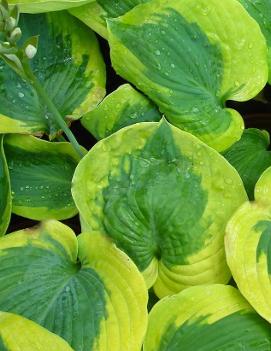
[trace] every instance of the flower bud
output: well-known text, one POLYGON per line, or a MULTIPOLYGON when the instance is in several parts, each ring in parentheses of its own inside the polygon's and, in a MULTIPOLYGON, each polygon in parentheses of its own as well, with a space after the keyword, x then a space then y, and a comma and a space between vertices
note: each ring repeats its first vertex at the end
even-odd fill
POLYGON ((5 30, 8 32, 12 32, 16 26, 16 19, 12 18, 14 17, 9 17, 6 21, 5 26, 5 30))
POLYGON ((22 34, 21 29, 18 27, 16 27, 12 32, 10 35, 9 39, 11 43, 15 43, 16 42, 21 38, 22 34))
POLYGON ((32 59, 36 54, 37 52, 37 48, 34 46, 30 44, 28 45, 27 45, 25 49, 25 53, 28 59, 32 59))

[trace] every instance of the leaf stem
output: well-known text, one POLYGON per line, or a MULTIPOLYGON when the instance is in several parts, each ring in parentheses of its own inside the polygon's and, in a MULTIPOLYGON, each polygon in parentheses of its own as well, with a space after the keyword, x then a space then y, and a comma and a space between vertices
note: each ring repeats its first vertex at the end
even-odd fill
POLYGON ((27 76, 34 89, 35 89, 39 96, 44 102, 54 117, 54 118, 58 125, 64 132, 76 151, 80 157, 81 159, 84 155, 81 146, 80 146, 72 132, 69 128, 56 107, 52 100, 48 97, 47 93, 39 81, 33 73, 31 68, 28 62, 23 64, 24 69, 27 76))

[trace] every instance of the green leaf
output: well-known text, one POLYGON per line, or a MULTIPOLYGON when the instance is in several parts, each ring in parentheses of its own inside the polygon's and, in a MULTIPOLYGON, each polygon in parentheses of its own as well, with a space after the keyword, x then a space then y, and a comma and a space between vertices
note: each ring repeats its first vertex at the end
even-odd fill
MULTIPOLYGON (((95 36, 86 26, 65 12, 34 15, 21 15, 20 24, 23 34, 22 43, 28 38, 40 34, 39 51, 31 62, 35 74, 41 82, 49 96, 55 104, 63 117, 67 120, 77 119, 97 105, 104 95, 105 75, 104 65, 95 36)), ((59 128, 44 102, 40 100, 29 83, 24 81, 9 68, 5 63, 0 61, 0 133, 26 133, 37 134, 48 133, 52 139, 58 133, 59 128)))
POLYGON ((28 13, 36 13, 49 12, 62 10, 83 5, 87 3, 94 1, 95 0, 18 0, 9 0, 9 4, 17 4, 19 7, 21 12, 28 13))
POLYGON ((228 264, 239 289, 243 295, 258 313, 271 323, 271 304, 270 300, 271 288, 270 275, 271 277, 271 249, 270 251, 271 234, 271 166, 262 174, 255 187, 255 202, 246 202, 235 214, 230 221, 227 227, 227 232, 225 240, 225 244, 228 264))
POLYGON ((223 240, 226 223, 233 213, 247 198, 240 178, 237 172, 223 157, 191 135, 164 122, 143 122, 123 129, 97 143, 78 165, 74 175, 72 193, 85 227, 102 232, 111 238, 119 248, 126 252, 134 261, 142 272, 149 288, 154 284, 154 292, 160 297, 175 293, 192 285, 229 281, 230 275, 225 261, 223 240))
POLYGON ((256 313, 236 289, 230 286, 216 285, 202 286, 189 288, 179 294, 162 300, 154 306, 150 314, 148 330, 144 344, 144 351, 193 351, 197 350, 204 351, 269 351, 271 342, 270 329, 270 325, 259 316, 256 313))
POLYGON ((239 1, 245 8, 248 12, 258 23, 265 37, 267 43, 268 49, 268 54, 269 76, 269 83, 271 83, 271 4, 269 0, 239 0, 239 1))
POLYGON ((258 94, 266 84, 268 73, 266 43, 258 25, 248 14, 240 4, 234 0, 223 1, 217 0, 154 0, 136 7, 125 15, 116 19, 108 19, 109 40, 113 65, 117 73, 132 83, 147 95, 159 106, 160 110, 172 124, 195 135, 208 144, 219 151, 225 150, 240 138, 243 130, 243 120, 237 111, 227 108, 225 104, 226 100, 246 101, 258 94))
POLYGON ((107 30, 106 17, 107 13, 106 12, 96 1, 92 1, 92 2, 82 6, 69 9, 69 12, 74 16, 84 23, 94 31, 104 38, 107 39, 108 34, 107 30))
POLYGON ((246 190, 250 199, 253 200, 254 198, 254 187, 260 176, 271 164, 271 152, 268 150, 270 142, 270 138, 267 131, 263 131, 253 128, 245 130, 240 140, 236 143, 222 155, 236 168, 242 179, 246 190))
POLYGON ((107 96, 98 106, 98 107, 84 116, 81 121, 84 127, 94 135, 98 140, 106 137, 122 128, 139 122, 158 121, 161 119, 161 115, 153 103, 152 103, 143 95, 137 91, 129 84, 124 84, 115 91, 107 96))
POLYGON ((37 220, 52 219, 64 219, 72 217, 78 212, 71 195, 71 181, 76 167, 80 159, 70 143, 65 142, 55 143, 45 141, 32 136, 22 135, 11 135, 5 137, 5 149, 10 175, 12 193, 13 197, 12 212, 18 215, 37 220))
POLYGON ((0 240, 0 310, 19 314, 32 320, 65 339, 76 351, 119 351, 120 349, 130 351, 138 351, 142 343, 146 328, 147 320, 147 290, 142 277, 134 265, 125 254, 118 250, 108 241, 96 233, 86 233, 76 237, 72 230, 60 222, 54 221, 44 222, 39 228, 28 229, 7 235, 0 240))
POLYGON ((4 136, 0 136, 0 236, 4 235, 6 231, 9 224, 11 213, 12 200, 11 199, 11 191, 10 184, 9 173, 6 161, 3 145, 3 140, 4 136))
POLYGON ((147 2, 151 0, 96 0, 99 5, 106 11, 107 15, 107 17, 115 18, 125 14, 127 12, 134 8, 136 6, 140 4, 147 2))
POLYGON ((43 328, 37 324, 27 319, 17 315, 9 313, 4 312, 0 312, 0 351, 16 351, 20 350, 25 351, 47 351, 51 350, 64 351, 72 351, 71 347, 62 339, 56 335, 43 328))
POLYGON ((108 33, 107 29, 106 18, 114 18, 123 15, 137 5, 138 5, 146 2, 150 0, 97 0, 82 6, 76 7, 69 10, 71 14, 78 18, 101 36, 106 39, 108 38, 108 33))

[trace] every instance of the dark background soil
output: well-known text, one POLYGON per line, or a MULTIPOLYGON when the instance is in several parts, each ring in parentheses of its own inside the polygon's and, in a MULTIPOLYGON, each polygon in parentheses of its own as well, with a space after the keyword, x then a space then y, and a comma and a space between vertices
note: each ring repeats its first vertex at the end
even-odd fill
MULTIPOLYGON (((265 103, 259 101, 253 100, 241 103, 231 101, 227 103, 227 106, 236 109, 244 117, 246 128, 252 128, 267 129, 271 134, 271 86, 267 85, 264 91, 264 98, 269 102, 265 103)), ((98 36, 100 44, 101 50, 103 54, 106 66, 107 74, 107 80, 106 89, 108 94, 125 82, 122 78, 117 75, 111 66, 109 54, 109 49, 107 41, 98 36)), ((72 124, 71 128, 79 143, 89 150, 96 142, 95 138, 81 126, 80 121, 77 121, 72 124)), ((38 222, 14 215, 12 215, 10 225, 7 232, 11 232, 36 225, 38 222)), ((79 217, 77 216, 63 222, 69 225, 78 235, 80 232, 80 228, 79 217)))

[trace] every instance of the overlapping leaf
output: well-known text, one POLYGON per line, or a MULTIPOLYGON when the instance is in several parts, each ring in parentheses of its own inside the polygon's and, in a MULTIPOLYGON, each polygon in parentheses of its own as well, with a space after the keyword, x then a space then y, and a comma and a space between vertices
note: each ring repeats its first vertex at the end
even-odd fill
POLYGON ((32 320, 65 339, 75 351, 117 351, 121 350, 136 351, 140 349, 146 327, 147 315, 147 292, 143 278, 129 258, 104 238, 96 233, 90 234, 86 233, 76 237, 71 229, 57 221, 44 222, 40 228, 28 229, 7 235, 0 240, 0 310, 16 313, 32 320))
POLYGON ((12 212, 25 217, 37 220, 52 219, 65 219, 73 216, 78 212, 73 201, 71 193, 71 181, 76 167, 80 159, 69 142, 54 143, 45 141, 32 136, 22 135, 11 135, 5 137, 5 149, 10 175, 12 193, 13 197, 12 212))
POLYGON ((9 313, 4 312, 0 312, 0 351, 16 351, 20 350, 25 351, 47 351, 51 350, 64 351, 72 351, 71 347, 64 340, 33 322, 27 319, 17 315, 9 313))
POLYGON ((145 276, 148 286, 154 285, 155 292, 159 297, 177 292, 192 285, 228 281, 230 274, 225 262, 223 240, 226 223, 233 213, 247 198, 241 180, 236 172, 223 157, 191 135, 169 125, 165 120, 159 123, 153 122, 139 123, 121 130, 109 137, 98 142, 79 164, 75 172, 72 191, 75 202, 85 225, 92 230, 98 230, 113 239, 115 243, 131 257, 145 276))
MULTIPOLYGON (((79 118, 85 113, 94 108, 104 95, 105 74, 104 69, 104 64, 101 57, 96 39, 91 30, 70 15, 64 12, 33 15, 22 15, 20 23, 24 36, 23 40, 33 35, 40 35, 41 38, 37 54, 33 60, 33 70, 43 85, 48 95, 53 101, 64 118, 70 120, 79 118)), ((45 103, 40 100, 30 84, 24 81, 0 60, 0 133, 24 133, 41 134, 46 132, 53 138, 59 129, 45 103)))
POLYGON ((71 13, 82 21, 92 29, 103 37, 107 39, 108 35, 107 29, 106 18, 114 18, 123 15, 130 10, 136 6, 146 2, 150 0, 97 0, 82 6, 74 8, 70 10, 71 13))
POLYGON ((267 149, 269 148, 270 140, 269 134, 267 131, 263 131, 256 129, 252 128, 245 130, 240 140, 224 153, 224 157, 236 168, 242 179, 247 192, 250 199, 253 200, 254 196, 254 187, 260 176, 271 164, 271 152, 267 149))
POLYGON ((97 139, 101 139, 126 126, 140 122, 154 121, 158 121, 161 119, 161 115, 155 106, 143 95, 136 91, 133 87, 128 84, 124 84, 115 91, 107 96, 99 105, 97 108, 85 115, 82 119, 82 123, 86 129, 88 129, 97 139))
POLYGON ((150 314, 148 330, 144 346, 144 351, 193 351, 197 350, 204 351, 227 351, 231 350, 238 351, 269 351, 271 342, 270 325, 259 316, 256 313, 236 289, 230 286, 216 285, 194 287, 187 289, 179 294, 162 300, 154 307, 150 314))
POLYGON ((271 304, 270 300, 271 286, 270 280, 271 270, 271 253, 270 249, 271 235, 271 203, 270 199, 271 191, 271 168, 268 168, 260 178, 256 185, 255 192, 255 202, 246 202, 235 214, 227 226, 227 231, 225 245, 226 247, 227 261, 233 276, 241 292, 258 313, 271 323, 271 304))
POLYGON ((0 136, 0 236, 4 235, 7 229, 10 220, 11 212, 11 190, 10 186, 9 173, 6 161, 6 159, 3 146, 3 136, 0 136))
POLYGON ((239 1, 245 8, 248 12, 258 23, 266 39, 268 47, 268 54, 269 76, 269 83, 271 83, 271 2, 268 0, 239 0, 239 1))
POLYGON ((56 11, 62 10, 66 9, 83 5, 90 2, 92 2, 95 0, 18 0, 9 0, 10 5, 11 4, 18 4, 22 12, 29 13, 38 13, 56 11))
POLYGON ((240 4, 234 0, 223 1, 217 0, 163 0, 159 1, 154 0, 138 6, 120 18, 108 20, 109 36, 113 66, 121 76, 134 84, 154 101, 172 124, 195 135, 219 151, 223 151, 229 147, 241 137, 243 126, 243 120, 237 111, 225 107, 225 100, 247 101, 261 91, 267 81, 268 73, 266 43, 258 25, 248 14, 240 4))

